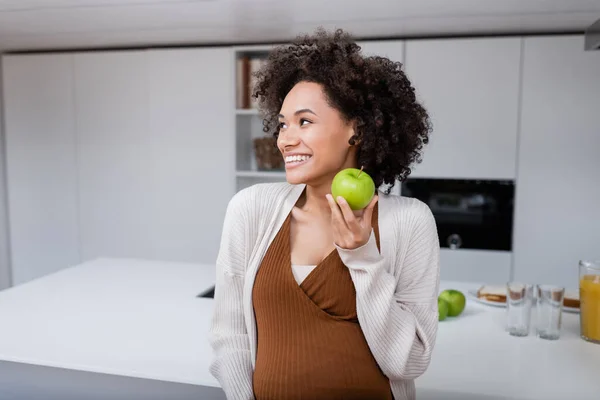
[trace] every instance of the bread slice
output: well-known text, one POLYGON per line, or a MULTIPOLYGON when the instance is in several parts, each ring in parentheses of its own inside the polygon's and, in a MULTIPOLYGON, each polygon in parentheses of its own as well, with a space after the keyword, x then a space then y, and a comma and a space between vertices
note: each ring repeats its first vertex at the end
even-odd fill
POLYGON ((579 293, 577 290, 566 290, 564 296, 563 304, 565 307, 576 308, 580 308, 580 304, 579 293))
POLYGON ((506 303, 506 296, 507 291, 506 286, 494 285, 484 285, 480 287, 477 293, 477 297, 489 301, 501 303, 506 303))

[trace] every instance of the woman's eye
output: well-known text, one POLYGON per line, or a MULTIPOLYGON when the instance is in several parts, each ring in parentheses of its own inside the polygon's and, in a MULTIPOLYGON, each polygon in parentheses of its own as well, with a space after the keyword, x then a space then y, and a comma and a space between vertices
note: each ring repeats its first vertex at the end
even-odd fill
POLYGON ((306 123, 310 123, 312 122, 306 119, 301 119, 300 122, 301 127, 303 124, 304 126, 305 121, 306 123))
POLYGON ((286 126, 284 122, 280 122, 279 125, 279 129, 284 129, 286 126))

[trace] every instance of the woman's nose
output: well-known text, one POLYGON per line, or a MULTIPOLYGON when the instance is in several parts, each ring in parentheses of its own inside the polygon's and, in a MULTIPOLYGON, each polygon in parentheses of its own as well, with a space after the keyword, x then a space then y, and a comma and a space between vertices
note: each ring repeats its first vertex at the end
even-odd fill
POLYGON ((284 132, 280 132, 279 135, 279 140, 278 140, 281 148, 284 149, 296 146, 299 142, 299 136, 294 132, 293 127, 292 129, 288 129, 284 132))

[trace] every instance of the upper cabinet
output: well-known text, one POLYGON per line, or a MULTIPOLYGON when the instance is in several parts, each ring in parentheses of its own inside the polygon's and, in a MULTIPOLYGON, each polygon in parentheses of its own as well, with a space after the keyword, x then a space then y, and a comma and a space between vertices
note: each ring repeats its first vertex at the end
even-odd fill
POLYGON ((148 50, 82 52, 59 54, 3 56, 8 193, 13 284, 20 284, 96 257, 130 257, 213 264, 216 258, 220 242, 220 233, 227 205, 234 192, 235 142, 232 117, 234 64, 228 47, 148 50))
POLYGON ((154 205, 153 191, 154 179, 155 139, 150 132, 147 89, 147 63, 145 51, 79 53, 75 55, 75 76, 77 120, 79 192, 82 258, 86 260, 102 256, 122 256, 147 257, 153 249, 155 231, 153 221, 157 211, 154 205))
POLYGON ((385 40, 383 41, 370 41, 358 42, 361 48, 363 55, 368 56, 381 56, 386 57, 393 61, 400 62, 404 62, 404 41, 394 40, 385 40))
POLYGON ((230 51, 225 48, 167 49, 140 51, 79 53, 75 55, 75 79, 76 83, 81 241, 83 259, 111 256, 212 263, 217 255, 220 231, 228 202, 234 191, 234 141, 231 117, 233 64, 230 51))
POLYGON ((155 258, 202 263, 214 265, 220 243, 220 234, 228 203, 235 191, 235 144, 234 125, 231 108, 234 103, 234 64, 230 48, 210 48, 158 49, 147 52, 147 59, 149 75, 148 92, 149 126, 157 150, 153 160, 154 176, 154 191, 152 195, 155 208, 151 217, 155 227, 155 258))
POLYGON ((578 261, 583 258, 596 259, 600 257, 600 151, 600 51, 584 51, 582 35, 526 38, 524 45, 523 90, 517 184, 514 253, 515 278, 533 282, 559 283, 574 288, 578 287, 578 261))
POLYGON ((429 144, 424 149, 423 162, 414 167, 411 177, 424 177, 478 179, 514 179, 516 175, 517 124, 518 124, 521 38, 478 38, 467 39, 410 40, 406 42, 405 61, 408 76, 415 88, 417 97, 430 114, 433 126, 429 144))

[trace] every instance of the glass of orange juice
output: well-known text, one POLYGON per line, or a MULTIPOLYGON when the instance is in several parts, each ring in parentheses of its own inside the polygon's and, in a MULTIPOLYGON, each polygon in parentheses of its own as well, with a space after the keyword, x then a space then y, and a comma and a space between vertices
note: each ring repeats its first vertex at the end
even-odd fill
POLYGON ((581 337, 585 340, 595 343, 600 344, 600 261, 587 261, 581 260, 579 264, 580 300, 580 321, 581 337))

